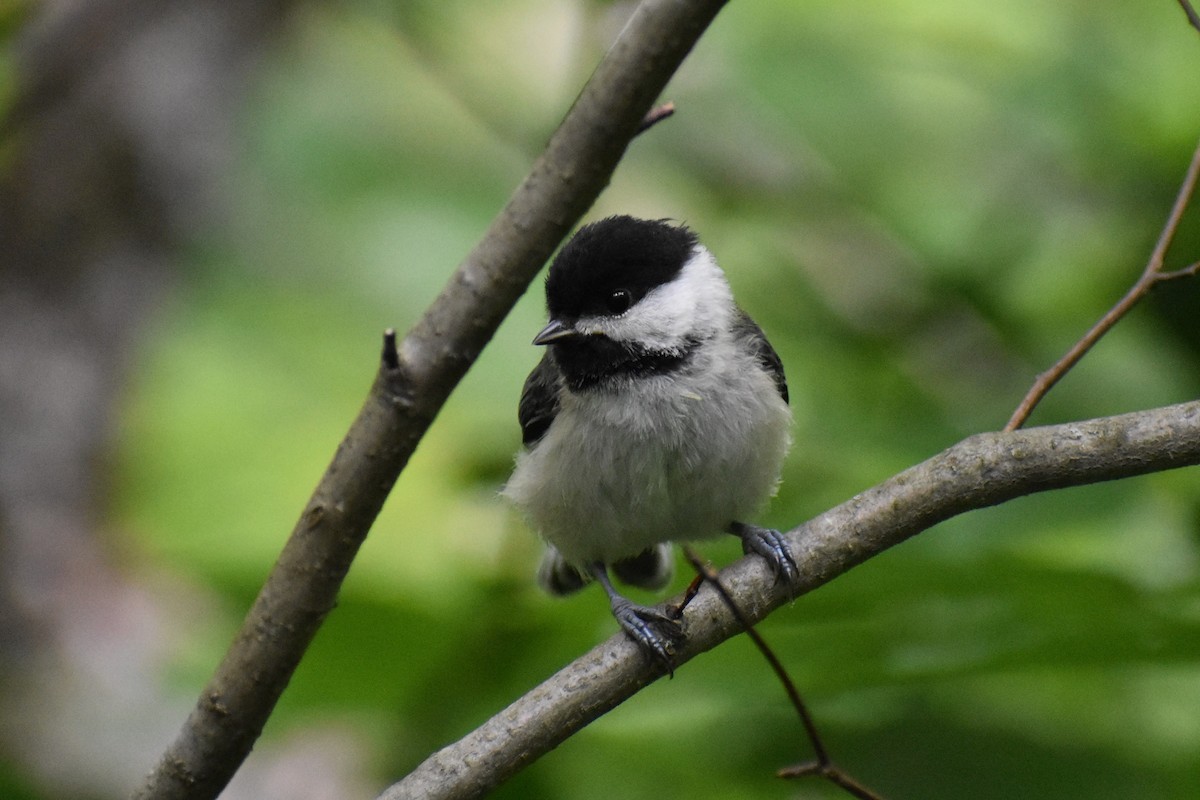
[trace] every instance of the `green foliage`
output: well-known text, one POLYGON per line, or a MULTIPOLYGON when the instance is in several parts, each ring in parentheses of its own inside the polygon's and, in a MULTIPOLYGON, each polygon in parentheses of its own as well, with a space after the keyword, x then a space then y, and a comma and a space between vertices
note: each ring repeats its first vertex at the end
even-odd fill
MULTIPOLYGON (((791 380, 797 436, 780 495, 763 521, 789 527, 973 432, 1000 428, 1032 380, 1114 302, 1142 269, 1200 131, 1200 40, 1173 2, 790 2, 731 3, 666 92, 680 113, 636 142, 592 217, 619 211, 688 221, 720 258, 742 302, 777 342, 791 380)), ((382 3, 307 12, 248 104, 232 229, 198 245, 190 282, 158 324, 126 403, 114 514, 145 558, 224 594, 230 611, 177 666, 194 692, 253 594, 367 390, 383 328, 410 326, 503 202, 615 33, 625 6, 526 0, 506 4, 382 3)), ((1200 791, 1200 489, 1192 470, 1026 499, 949 522, 798 601, 763 627, 812 705, 839 763, 890 798, 1194 798, 1200 791)), ((514 410, 541 316, 540 286, 529 292, 444 410, 403 476, 267 734, 324 719, 352 720, 373 735, 381 785, 476 725, 615 628, 598 592, 559 602, 540 595, 530 580, 539 547, 496 497, 519 443, 514 410)), ((678 671, 580 734, 499 792, 500 797, 610 798, 618 774, 622 797, 834 797, 819 785, 780 785, 773 770, 809 757, 800 727, 771 674, 747 641, 736 640, 678 671)), ((1195 398, 1200 385, 1200 296, 1194 283, 1164 286, 1053 392, 1033 422, 1058 422, 1195 398)), ((1177 267, 1200 257, 1194 214, 1180 238, 1177 267)), ((737 557, 736 542, 703 547, 720 564, 737 557)))

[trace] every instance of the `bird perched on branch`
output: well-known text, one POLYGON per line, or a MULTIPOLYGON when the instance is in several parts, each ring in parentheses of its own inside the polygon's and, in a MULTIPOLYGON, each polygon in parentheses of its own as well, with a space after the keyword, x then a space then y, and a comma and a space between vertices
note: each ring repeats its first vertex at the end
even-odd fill
POLYGON ((666 586, 674 570, 670 542, 731 533, 741 538, 744 551, 765 557, 780 580, 794 581, 798 569, 781 534, 746 522, 774 492, 790 439, 788 392, 781 361, 757 324, 737 306, 722 270, 691 229, 668 222, 614 216, 582 227, 553 260, 545 285, 549 321, 532 342, 548 349, 525 382, 518 413, 525 447, 503 492, 549 545, 538 580, 550 593, 567 595, 594 579, 607 593, 615 618, 630 637, 669 670, 680 624, 662 610, 633 603, 614 589, 609 570, 625 583, 655 590, 666 586))

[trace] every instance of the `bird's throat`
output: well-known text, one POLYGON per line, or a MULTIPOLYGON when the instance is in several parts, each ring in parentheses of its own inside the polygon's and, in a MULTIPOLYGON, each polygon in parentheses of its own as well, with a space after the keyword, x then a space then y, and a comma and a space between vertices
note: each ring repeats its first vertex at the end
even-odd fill
POLYGON ((670 374, 687 366, 700 342, 688 339, 679 348, 665 349, 650 349, 618 342, 604 336, 589 336, 552 345, 551 352, 565 379, 569 389, 578 392, 596 389, 623 378, 642 378, 670 374))

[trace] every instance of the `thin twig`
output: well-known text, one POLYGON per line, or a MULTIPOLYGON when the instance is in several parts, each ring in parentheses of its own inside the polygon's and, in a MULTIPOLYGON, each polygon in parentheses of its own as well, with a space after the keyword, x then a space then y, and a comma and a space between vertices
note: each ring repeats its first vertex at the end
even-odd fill
POLYGON ((777 771, 776 776, 781 778, 790 779, 809 777, 821 777, 833 783, 860 800, 884 800, 881 796, 832 765, 823 765, 816 761, 811 761, 783 768, 777 771))
POLYGON ((1200 142, 1198 144, 1170 214, 1141 276, 1122 298, 1056 363, 1049 369, 1038 375, 1033 385, 1014 412, 1003 430, 1010 431, 1018 429, 1025 423, 1036 406, 1056 383, 1119 321, 1147 294, 1158 284, 1181 278, 1194 276, 1200 269, 1200 262, 1183 269, 1167 272, 1163 271, 1166 255, 1173 241, 1183 216, 1194 194, 1200 172, 1200 142))
POLYGON ((1184 268, 1177 270, 1161 274, 1158 278, 1158 282, 1164 282, 1181 278, 1194 277, 1200 272, 1200 260, 1184 268))
POLYGON ((1200 17, 1189 0, 1179 0, 1179 3, 1183 10, 1191 26, 1200 32, 1200 17))
POLYGON ((824 771, 823 776, 860 800, 885 800, 882 796, 860 783, 849 775, 832 765, 824 771))
POLYGON ((773 670, 783 686, 788 697, 802 722, 818 763, 824 768, 830 764, 828 753, 813 718, 785 667, 726 590, 715 571, 700 559, 697 553, 690 547, 684 546, 683 552, 698 574, 711 584, 721 597, 727 607, 744 629, 773 670))
POLYGON ((793 768, 784 768, 777 772, 778 777, 797 777, 812 775, 828 780, 861 800, 884 800, 881 796, 872 791, 844 772, 833 763, 813 718, 788 672, 776 654, 742 611, 723 584, 715 571, 689 546, 684 546, 683 552, 699 576, 713 587, 776 674, 802 722, 816 758, 803 773, 792 774, 793 768))
POLYGON ((695 598, 699 591, 704 581, 703 575, 697 574, 689 584, 678 603, 671 604, 668 609, 668 613, 672 618, 677 620, 682 619, 683 614, 686 609, 695 598))

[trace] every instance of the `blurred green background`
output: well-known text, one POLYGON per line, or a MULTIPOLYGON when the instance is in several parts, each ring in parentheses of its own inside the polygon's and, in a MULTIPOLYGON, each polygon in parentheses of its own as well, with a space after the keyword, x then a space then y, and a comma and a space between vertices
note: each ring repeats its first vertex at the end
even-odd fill
MULTIPOLYGON (((760 0, 730 3, 664 94, 679 113, 636 141, 589 219, 617 212, 684 220, 699 232, 783 357, 792 389, 796 445, 765 523, 788 528, 974 432, 1001 428, 1029 384, 1126 290, 1146 261, 1200 132, 1200 39, 1174 2, 760 0)), ((629 13, 630 5, 565 0, 374 2, 308 8, 293 24, 243 110, 233 222, 194 244, 186 283, 157 318, 124 401, 110 515, 128 566, 206 596, 206 614, 174 650, 169 673, 180 698, 193 698, 214 666, 371 383, 383 328, 411 326, 511 192, 629 13)), ((1196 798, 1200 793, 1200 490, 1195 469, 1019 500, 946 523, 784 608, 762 628, 810 702, 836 760, 888 798, 1196 798)), ((368 784, 381 789, 616 629, 599 591, 553 601, 532 584, 540 545, 497 497, 520 440, 514 412, 523 378, 540 354, 528 342, 543 319, 540 286, 534 285, 456 392, 400 480, 330 616, 266 730, 263 748, 314 725, 346 730, 362 752, 368 784)), ((585 730, 496 793, 507 798, 840 797, 820 784, 779 782, 775 769, 810 757, 800 726, 766 665, 743 637, 690 664, 585 730)), ((1165 287, 1121 325, 1049 396, 1032 423, 1058 422, 1187 401, 1200 389, 1200 288, 1188 281, 1165 287)), ((1173 267, 1200 258, 1200 228, 1193 213, 1180 236, 1173 267)), ((701 548, 718 564, 739 556, 733 540, 701 548)))

